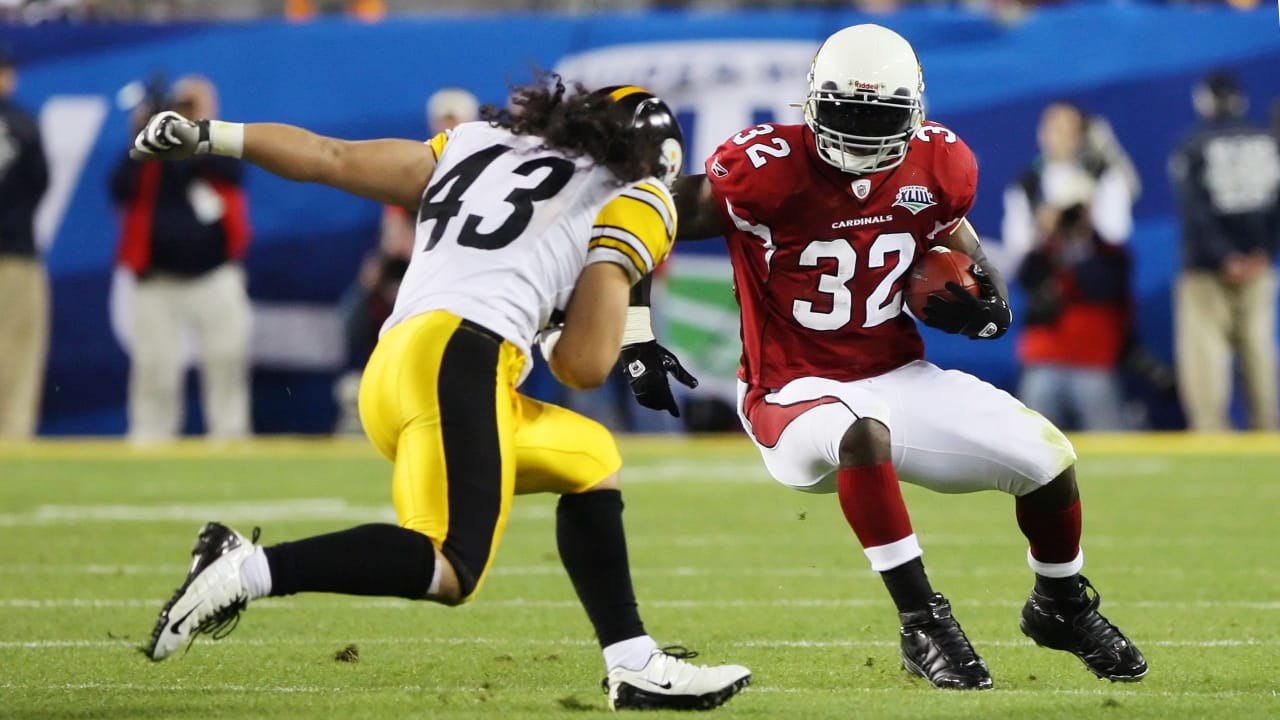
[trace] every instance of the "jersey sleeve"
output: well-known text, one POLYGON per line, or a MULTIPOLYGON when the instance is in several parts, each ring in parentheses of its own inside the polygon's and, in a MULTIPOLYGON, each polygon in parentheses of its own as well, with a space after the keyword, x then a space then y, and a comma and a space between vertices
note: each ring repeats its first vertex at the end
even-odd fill
POLYGON ((795 169, 794 158, 805 152, 802 126, 763 124, 746 129, 730 138, 718 147, 705 162, 705 170, 718 211, 726 226, 748 230, 768 223, 801 179, 795 169))
POLYGON ((597 216, 594 222, 588 248, 587 263, 611 262, 623 267, 633 284, 654 270, 670 254, 676 231, 676 217, 674 201, 668 189, 655 179, 649 179, 634 184, 612 199, 597 216))
POLYGON ((972 208, 976 197, 978 170, 976 158, 967 144, 955 133, 945 126, 927 122, 918 133, 918 137, 932 146, 933 159, 932 168, 941 194, 944 199, 941 216, 931 234, 930 239, 941 238, 951 233, 972 208))
POLYGON ((437 161, 439 160, 446 144, 452 135, 452 130, 446 130, 439 133, 427 142, 432 151, 437 161))

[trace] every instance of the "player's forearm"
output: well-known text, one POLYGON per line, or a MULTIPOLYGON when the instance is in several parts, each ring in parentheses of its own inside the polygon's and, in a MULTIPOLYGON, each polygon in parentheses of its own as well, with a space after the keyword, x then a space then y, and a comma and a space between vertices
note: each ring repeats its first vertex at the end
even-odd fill
POLYGON ((953 250, 965 253, 980 267, 987 273, 1000 298, 1007 303, 1009 296, 1008 286, 997 269, 985 254, 981 246, 976 232, 967 219, 962 219, 953 231, 937 243, 953 250))
POLYGON ((677 209, 678 221, 676 240, 680 241, 705 239, 724 235, 725 229, 715 206, 708 179, 705 174, 682 176, 676 182, 673 189, 677 209))
POLYGON ((242 157, 272 173, 290 180, 319 183, 383 203, 408 208, 415 208, 435 166, 434 154, 427 145, 410 140, 388 139, 361 141, 350 141, 324 136, 296 126, 271 123, 244 124, 242 157))
POLYGON ((998 293, 1000 298, 1007 303, 1009 299, 1009 293, 1008 286, 998 270, 985 254, 980 244, 975 244, 972 250, 968 253, 971 259, 986 272, 991 281, 998 293))
POLYGON ((607 262, 589 264, 580 275, 566 311, 563 329, 548 361, 553 374, 564 384, 575 389, 590 389, 603 384, 616 363, 623 340, 631 282, 629 277, 620 265, 607 262))
POLYGON ((243 125, 243 143, 242 158, 274 174, 289 180, 327 184, 337 183, 344 155, 343 141, 317 134, 303 128, 291 125, 271 123, 252 123, 243 125))

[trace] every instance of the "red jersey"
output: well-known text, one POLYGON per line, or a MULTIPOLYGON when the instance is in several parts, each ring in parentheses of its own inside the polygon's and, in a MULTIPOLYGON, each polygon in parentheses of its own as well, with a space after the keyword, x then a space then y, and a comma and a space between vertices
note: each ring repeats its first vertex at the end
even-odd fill
POLYGON ((813 376, 842 382, 876 376, 923 356, 923 342, 911 317, 903 312, 902 291, 910 262, 955 228, 974 204, 977 176, 976 161, 970 149, 949 129, 929 121, 914 135, 903 163, 892 170, 861 176, 842 172, 818 157, 812 132, 804 125, 760 125, 746 130, 722 144, 706 162, 706 173, 725 226, 734 272, 735 295, 741 308, 742 355, 740 377, 753 386, 776 390, 795 378, 813 376))

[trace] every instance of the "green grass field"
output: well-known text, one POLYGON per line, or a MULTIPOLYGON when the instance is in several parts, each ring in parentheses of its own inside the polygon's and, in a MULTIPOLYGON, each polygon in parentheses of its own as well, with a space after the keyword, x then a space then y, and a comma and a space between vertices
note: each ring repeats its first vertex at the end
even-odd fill
MULTIPOLYGON (((687 644, 708 661, 742 663, 754 669, 754 686, 715 713, 727 718, 1280 718, 1280 543, 1277 539, 1280 439, 1264 436, 1202 441, 1168 437, 1080 438, 1087 572, 1104 595, 1103 610, 1145 650, 1152 672, 1141 685, 1115 685, 1094 679, 1074 657, 1035 647, 1018 632, 1017 615, 1031 583, 1009 498, 996 493, 944 497, 909 487, 906 492, 935 586, 946 594, 996 680, 994 692, 957 694, 937 691, 904 674, 897 662, 895 613, 830 496, 807 496, 774 485, 746 440, 637 439, 623 442, 626 519, 637 591, 648 628, 661 644, 687 644)), ((364 443, 282 441, 217 450, 192 444, 148 453, 106 443, 51 443, 0 450, 0 717, 41 718, 356 718, 583 718, 605 713, 600 654, 555 553, 553 496, 519 497, 491 576, 477 601, 459 610, 395 600, 316 595, 255 602, 233 635, 217 643, 202 638, 185 654, 155 665, 134 650, 147 638, 156 613, 184 574, 195 532, 206 519, 224 520, 244 531, 261 524, 266 544, 390 517, 389 466, 364 443), (339 663, 334 655, 353 644, 359 661, 339 663)))

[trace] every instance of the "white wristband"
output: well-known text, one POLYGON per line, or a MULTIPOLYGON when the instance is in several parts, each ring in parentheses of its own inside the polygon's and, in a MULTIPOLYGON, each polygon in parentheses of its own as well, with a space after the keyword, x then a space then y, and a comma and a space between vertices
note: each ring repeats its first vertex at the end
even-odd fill
POLYGON ((210 120, 209 125, 210 150, 214 154, 238 158, 242 158, 244 141, 244 124, 210 120))
POLYGON ((540 349, 544 359, 549 362, 555 347, 559 340, 562 332, 561 327, 553 327, 542 330, 536 337, 536 341, 540 349))
POLYGON ((628 308, 625 328, 622 343, 623 347, 638 344, 655 340, 651 324, 650 308, 643 306, 634 306, 628 308))

